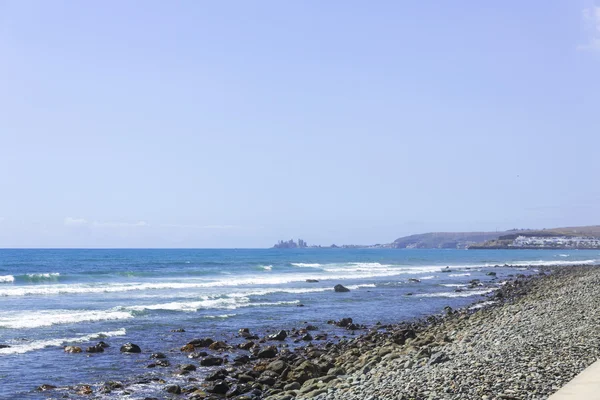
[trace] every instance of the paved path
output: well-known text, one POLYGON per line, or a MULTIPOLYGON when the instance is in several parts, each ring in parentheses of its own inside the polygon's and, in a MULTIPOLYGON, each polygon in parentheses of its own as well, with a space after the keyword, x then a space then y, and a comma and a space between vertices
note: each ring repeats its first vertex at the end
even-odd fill
POLYGON ((594 363, 587 368, 574 378, 557 392, 548 398, 548 400, 573 400, 577 399, 586 400, 600 400, 600 360, 594 363))

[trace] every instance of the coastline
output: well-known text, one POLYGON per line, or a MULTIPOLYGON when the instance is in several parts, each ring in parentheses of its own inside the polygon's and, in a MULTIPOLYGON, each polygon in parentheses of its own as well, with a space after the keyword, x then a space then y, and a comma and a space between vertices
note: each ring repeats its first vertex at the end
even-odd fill
POLYGON ((253 337, 251 332, 240 332, 254 347, 246 346, 248 352, 224 341, 180 343, 190 363, 171 367, 167 355, 155 353, 143 357, 152 368, 153 376, 128 381, 78 386, 64 390, 103 394, 109 397, 135 393, 136 385, 150 383, 158 385, 166 397, 150 397, 146 399, 163 398, 180 394, 182 398, 207 399, 234 398, 240 400, 257 399, 284 400, 309 398, 330 399, 398 398, 403 399, 543 399, 553 393, 598 358, 600 340, 594 338, 593 333, 598 326, 588 315, 600 306, 600 288, 600 268, 587 266, 532 267, 541 271, 538 275, 522 275, 510 280, 488 296, 487 302, 480 301, 460 310, 444 309, 443 313, 418 320, 389 325, 359 326, 347 321, 334 321, 339 325, 345 326, 352 339, 342 339, 336 342, 310 342, 309 338, 318 334, 310 326, 286 331, 287 338, 282 341, 253 337), (572 296, 583 299, 578 306, 572 296), (294 347, 293 341, 308 344, 294 347), (595 284, 585 284, 587 279, 595 284))

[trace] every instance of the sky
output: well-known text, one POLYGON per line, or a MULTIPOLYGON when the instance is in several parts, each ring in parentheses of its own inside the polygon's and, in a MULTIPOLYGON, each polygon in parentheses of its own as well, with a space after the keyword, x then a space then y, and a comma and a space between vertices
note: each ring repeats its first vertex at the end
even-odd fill
POLYGON ((388 243, 403 235, 433 231, 476 231, 600 224, 600 3, 586 0, 430 1, 426 2, 330 0, 266 1, 63 1, 0 0, 0 247, 269 247, 279 239, 302 238, 312 245, 388 243))

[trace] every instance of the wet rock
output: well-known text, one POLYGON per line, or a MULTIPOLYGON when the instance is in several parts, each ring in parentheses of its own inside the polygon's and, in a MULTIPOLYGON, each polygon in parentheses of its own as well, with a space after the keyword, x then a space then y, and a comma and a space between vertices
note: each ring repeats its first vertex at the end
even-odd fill
POLYGON ((235 384, 230 387, 230 388, 225 395, 226 395, 227 398, 233 397, 247 392, 252 389, 251 388, 251 387, 245 384, 235 384))
POLYGON ((340 284, 338 284, 334 286, 334 291, 337 292, 348 292, 351 290, 340 284))
POLYGON ((173 384, 169 384, 171 385, 166 385, 164 389, 167 393, 176 394, 181 394, 181 388, 179 385, 173 384))
POLYGON ((281 374, 288 366, 288 365, 285 361, 281 360, 275 360, 267 365, 266 369, 270 371, 272 371, 278 374, 281 374))
POLYGON ((86 352, 89 353, 99 353, 104 352, 104 347, 98 344, 98 345, 91 346, 86 349, 86 352))
POLYGON ((320 281, 316 279, 306 279, 306 282, 309 283, 317 283, 320 281))
POLYGON ((195 339, 187 343, 187 345, 191 345, 195 347, 200 347, 200 348, 204 347, 208 347, 215 342, 214 341, 214 340, 210 338, 205 338, 201 339, 195 339))
POLYGON ((109 348, 110 346, 110 345, 102 341, 99 341, 97 345, 103 348, 109 348))
POLYGON ((44 384, 36 388, 36 391, 46 391, 56 389, 57 387, 53 385, 48 384, 44 384))
POLYGON ((304 328, 308 331, 311 331, 318 330, 318 328, 316 326, 309 324, 304 328))
POLYGON ((180 365, 179 368, 182 371, 187 371, 189 372, 194 371, 198 368, 195 365, 191 364, 182 364, 184 365, 180 365))
POLYGON ((280 330, 280 331, 274 334, 268 335, 267 339, 272 340, 282 341, 286 339, 287 337, 287 332, 284 330, 280 330))
POLYGON ((247 355, 240 355, 234 359, 234 365, 242 365, 246 364, 250 362, 250 357, 247 355))
POLYGON ((122 345, 120 349, 120 352, 127 353, 141 353, 141 351, 140 347, 132 343, 127 343, 123 345, 122 345))
POLYGON ((203 366, 215 366, 222 365, 223 363, 223 358, 211 356, 208 356, 200 361, 200 365, 203 366))
MULTIPOLYGON (((76 346, 67 346, 65 347, 64 348, 64 352, 69 353, 81 353, 82 351, 82 349, 80 347, 76 346)), ((0 348, 2 348, 1 345, 0 348)))
POLYGON ((160 353, 155 353, 151 354, 150 359, 165 359, 166 357, 167 356, 163 353, 158 352, 160 353))
POLYGON ((187 344, 180 348, 181 353, 182 352, 194 352, 195 348, 192 344, 187 344))
POLYGON ((319 370, 318 366, 309 361, 303 361, 300 365, 289 372, 287 376, 287 381, 294 381, 302 384, 308 380, 319 376, 319 370))
POLYGON ((452 272, 452 271, 448 266, 444 268, 439 272, 446 273, 452 272))
POLYGON ((414 283, 420 283, 421 281, 419 279, 413 278, 409 278, 408 281, 414 283))
POLYGON ((278 351, 276 347, 274 346, 269 346, 259 350, 257 354, 256 354, 258 358, 273 358, 277 355, 278 351))
POLYGON ((214 351, 225 350, 230 348, 231 347, 224 342, 222 341, 218 341, 209 345, 209 349, 214 351))
POLYGON ((208 393, 223 394, 223 395, 227 393, 229 389, 229 384, 222 380, 217 381, 213 382, 206 387, 206 390, 208 393))
POLYGON ((186 332, 185 329, 181 328, 177 328, 179 329, 172 329, 171 332, 176 333, 181 333, 186 332))
POLYGON ((255 343, 251 341, 246 342, 241 344, 238 344, 237 347, 244 350, 249 350, 255 346, 255 343))
POLYGON ((12 347, 11 346, 4 344, 0 344, 0 349, 8 348, 12 347))
POLYGON ((486 275, 491 276, 497 276, 497 273, 492 271, 488 272, 487 271, 486 275))
POLYGON ((311 335, 308 333, 307 333, 301 337, 301 340, 306 341, 312 341, 313 339, 312 335, 311 335))
POLYGON ((229 374, 227 370, 225 369, 220 369, 215 371, 208 375, 205 379, 206 381, 210 381, 225 380, 229 374))
POLYGON ((123 384, 121 382, 115 381, 107 381, 100 387, 99 392, 102 393, 109 393, 113 390, 119 389, 123 388, 123 384))
POLYGON ((336 325, 340 327, 346 327, 351 324, 352 324, 353 321, 352 318, 343 318, 337 322, 335 322, 335 326, 336 325))
POLYGON ((93 393, 92 388, 88 385, 81 385, 77 387, 76 388, 76 393, 79 395, 89 395, 93 393))

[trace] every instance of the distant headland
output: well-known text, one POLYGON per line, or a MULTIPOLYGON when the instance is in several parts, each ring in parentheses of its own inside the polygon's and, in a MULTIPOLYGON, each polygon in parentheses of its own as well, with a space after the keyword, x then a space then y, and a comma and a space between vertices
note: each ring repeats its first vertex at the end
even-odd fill
POLYGON ((514 229, 506 231, 488 232, 435 232, 411 235, 399 238, 390 243, 367 245, 335 245, 327 246, 313 245, 309 246, 304 240, 300 239, 296 242, 292 239, 288 241, 280 241, 272 247, 282 249, 305 248, 377 248, 400 249, 412 248, 419 249, 549 249, 600 249, 600 225, 544 229, 514 229))

